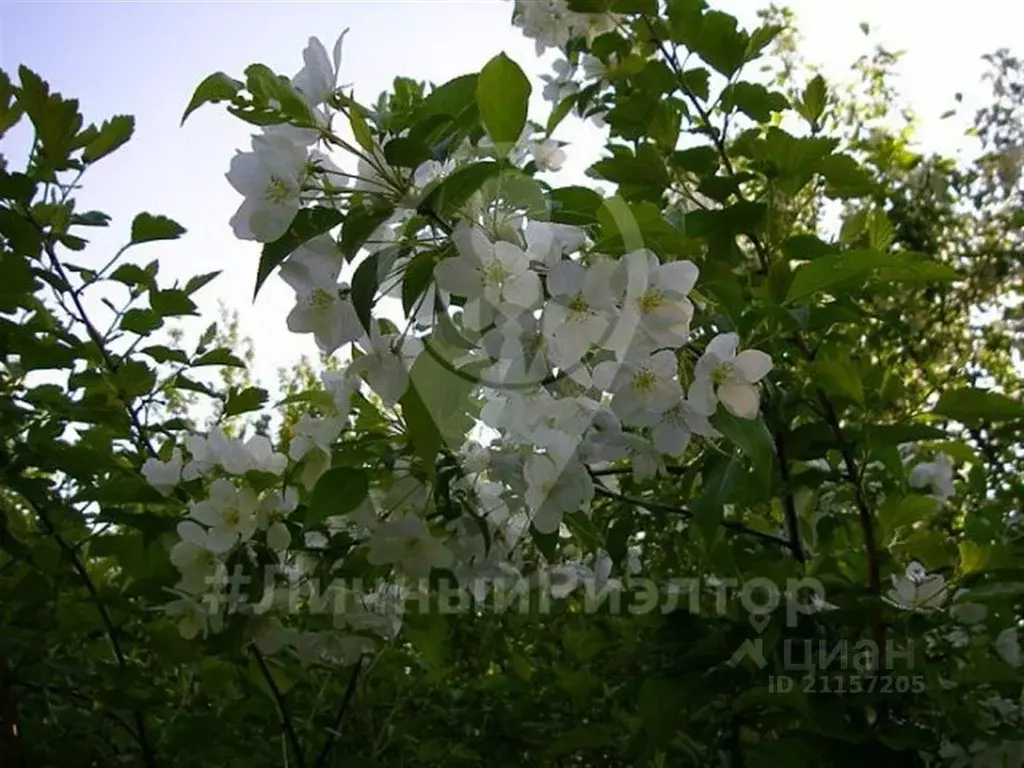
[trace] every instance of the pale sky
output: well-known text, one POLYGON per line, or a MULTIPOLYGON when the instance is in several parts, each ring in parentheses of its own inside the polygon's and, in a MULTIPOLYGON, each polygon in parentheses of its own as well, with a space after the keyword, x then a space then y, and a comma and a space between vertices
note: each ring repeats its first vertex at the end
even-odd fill
MULTIPOLYGON (((218 298, 240 311, 243 330, 257 342, 257 373, 267 385, 275 383, 274 370, 303 353, 316 354, 311 337, 298 337, 285 330, 284 319, 292 304, 289 289, 273 277, 254 305, 250 298, 260 246, 235 240, 227 223, 241 200, 223 177, 235 149, 247 149, 250 127, 229 116, 221 105, 207 105, 179 127, 180 116, 198 82, 217 69, 238 77, 249 63, 260 62, 289 77, 301 67, 301 52, 310 36, 319 36, 329 48, 342 29, 348 28, 340 80, 354 86, 356 98, 368 104, 399 74, 438 83, 478 69, 502 49, 532 75, 547 71, 546 63, 536 59, 533 47, 510 23, 512 4, 503 0, 351 0, 347 2, 61 2, 0 0, 0 66, 15 80, 18 64, 28 65, 65 96, 79 98, 87 122, 123 113, 136 115, 136 134, 130 143, 86 174, 78 208, 104 210, 115 218, 110 230, 92 230, 93 240, 82 261, 98 266, 126 239, 131 219, 140 210, 171 216, 189 230, 183 239, 136 248, 134 259, 145 262, 159 257, 162 276, 183 278, 218 269, 224 273, 199 295, 205 323, 214 318, 218 298)), ((791 0, 805 39, 804 56, 831 78, 847 78, 852 61, 871 45, 857 26, 862 20, 872 24, 872 39, 908 51, 900 70, 900 87, 919 113, 926 147, 951 151, 959 145, 964 122, 937 119, 954 104, 953 93, 963 90, 968 117, 981 68, 980 56, 999 47, 1017 48, 1024 25, 1024 3, 1008 0, 975 0, 969 4, 944 0, 791 0)), ((568 120, 555 136, 571 143, 566 173, 575 177, 600 154, 601 138, 594 132, 568 120)), ((754 0, 712 0, 711 5, 737 14, 750 25, 760 4, 754 0)), ((15 163, 22 161, 28 136, 22 129, 6 136, 1 152, 15 163)), ((546 117, 542 100, 535 100, 530 117, 542 123, 546 117)))

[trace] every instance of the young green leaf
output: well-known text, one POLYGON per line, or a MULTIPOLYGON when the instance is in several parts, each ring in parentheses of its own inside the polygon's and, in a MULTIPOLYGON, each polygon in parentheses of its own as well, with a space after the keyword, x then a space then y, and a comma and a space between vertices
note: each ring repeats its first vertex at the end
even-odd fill
POLYGON ((181 119, 182 126, 191 113, 205 103, 213 103, 233 99, 244 86, 242 82, 234 79, 222 72, 216 72, 205 78, 196 89, 181 119))
POLYGON ((134 131, 135 123, 134 117, 126 115, 118 115, 103 123, 95 139, 86 146, 83 152, 82 158, 85 163, 92 163, 111 153, 124 144, 130 139, 134 131))
POLYGON ((532 86, 520 67, 502 52, 486 64, 479 76, 476 92, 476 99, 482 121, 497 150, 499 156, 503 156, 519 138, 526 124, 529 98, 532 91, 532 86))
POLYGON ((185 228, 168 217, 146 213, 139 213, 133 221, 131 228, 131 244, 137 244, 152 241, 177 239, 186 232, 185 228))

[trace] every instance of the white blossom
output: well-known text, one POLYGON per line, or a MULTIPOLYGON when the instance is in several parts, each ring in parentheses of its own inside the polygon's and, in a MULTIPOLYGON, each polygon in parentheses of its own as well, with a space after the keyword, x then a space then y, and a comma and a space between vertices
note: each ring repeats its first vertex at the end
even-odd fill
POLYGON ((643 426, 649 424, 653 414, 661 414, 676 405, 682 397, 682 389, 677 379, 678 369, 676 354, 670 350, 663 350, 649 357, 640 357, 617 363, 609 361, 601 363, 594 369, 594 384, 602 390, 613 393, 611 408, 624 424, 643 426))
POLYGON ((226 552, 238 543, 248 541, 256 530, 256 515, 259 503, 254 491, 246 486, 238 487, 225 479, 219 478, 211 484, 207 499, 190 504, 189 517, 208 527, 207 545, 213 552, 220 553, 226 552))
POLYGON ((541 299, 541 284, 539 276, 530 269, 530 260, 526 253, 514 244, 502 241, 492 242, 476 227, 464 226, 457 229, 451 237, 458 251, 458 256, 441 261, 435 268, 435 276, 439 287, 468 300, 464 308, 466 327, 481 329, 490 323, 495 309, 507 304, 520 310, 535 307, 541 299))
POLYGON ((524 233, 528 255, 550 269, 562 262, 564 256, 579 251, 587 242, 587 234, 582 228, 558 223, 529 220, 525 224, 524 233))
POLYGON ((537 166, 540 171, 559 171, 566 160, 566 154, 560 143, 551 139, 545 139, 541 141, 532 141, 527 144, 527 148, 537 166))
POLYGON ((527 460, 524 469, 524 475, 527 485, 525 500, 532 514, 532 524, 541 534, 550 534, 558 530, 564 512, 588 509, 594 494, 593 482, 585 467, 579 461, 572 459, 566 460, 543 454, 530 456, 527 460))
POLYGON ((374 533, 370 540, 367 558, 372 565, 399 564, 403 572, 412 577, 426 577, 433 568, 448 568, 453 562, 452 554, 441 541, 433 537, 425 522, 420 518, 410 515, 383 523, 374 533))
POLYGON ((335 90, 340 69, 343 40, 348 31, 346 28, 337 39, 333 48, 333 55, 329 59, 325 46, 318 38, 312 36, 303 52, 304 67, 295 76, 292 81, 293 87, 304 95, 314 107, 328 100, 335 90))
POLYGON ((701 413, 686 400, 681 398, 676 405, 660 414, 652 429, 652 437, 654 444, 661 453, 669 456, 678 457, 682 455, 689 444, 694 434, 712 438, 721 437, 720 433, 712 427, 706 415, 701 413))
POLYGON ((227 177, 230 184, 245 198, 241 206, 231 220, 233 231, 239 239, 272 242, 280 238, 288 229, 299 210, 301 190, 306 173, 307 163, 307 150, 280 133, 267 133, 252 137, 253 152, 237 152, 231 162, 227 177))
POLYGON ((281 277, 296 292, 296 305, 287 317, 287 328, 296 333, 312 333, 320 350, 329 355, 344 344, 358 339, 365 332, 350 300, 341 298, 340 290, 346 286, 337 284, 342 265, 342 255, 335 242, 325 235, 313 239, 296 250, 281 267, 281 277))
POLYGON ((697 281, 699 270, 692 262, 684 260, 660 264, 658 257, 650 250, 643 249, 626 254, 622 259, 620 279, 625 281, 625 296, 621 313, 612 336, 606 344, 607 348, 615 350, 620 359, 628 355, 660 348, 677 348, 688 342, 694 307, 687 297, 697 281))
POLYGON ((190 593, 200 593, 206 590, 211 580, 223 566, 216 548, 219 543, 212 542, 209 531, 192 520, 184 520, 177 525, 177 532, 181 539, 171 548, 170 561, 178 570, 181 575, 180 588, 190 593))
POLYGON ((907 567, 905 577, 901 578, 895 574, 891 575, 893 587, 887 594, 887 601, 897 607, 914 611, 926 611, 940 608, 947 596, 945 580, 941 574, 928 574, 921 564, 915 561, 907 567))
POLYGON ((175 448, 167 462, 154 458, 150 458, 145 461, 142 467, 142 473, 147 482, 164 496, 170 495, 182 479, 183 461, 180 450, 175 448))
POLYGON ((755 419, 759 411, 759 396, 756 384, 771 371, 773 364, 770 356, 758 350, 745 350, 737 354, 738 336, 734 333, 726 333, 714 337, 695 366, 693 383, 690 388, 688 398, 692 406, 699 412, 709 415, 713 414, 719 401, 735 416, 746 419, 755 419))
POLYGON ((544 335, 548 341, 552 360, 561 368, 569 368, 577 364, 592 347, 603 340, 607 333, 616 309, 613 279, 617 266, 609 260, 600 260, 588 268, 575 261, 563 261, 550 269, 547 279, 547 286, 552 298, 545 306, 543 314, 544 335))
POLYGON ((381 334, 378 322, 372 322, 369 339, 363 338, 360 343, 366 353, 354 361, 347 372, 352 376, 362 375, 370 387, 381 399, 384 405, 389 407, 398 402, 409 386, 409 371, 423 344, 414 338, 400 338, 400 334, 381 334))
POLYGON ((932 492, 932 497, 941 502, 945 502, 955 494, 953 459, 945 453, 939 453, 932 462, 920 463, 912 469, 909 480, 911 487, 918 488, 929 488, 932 492))

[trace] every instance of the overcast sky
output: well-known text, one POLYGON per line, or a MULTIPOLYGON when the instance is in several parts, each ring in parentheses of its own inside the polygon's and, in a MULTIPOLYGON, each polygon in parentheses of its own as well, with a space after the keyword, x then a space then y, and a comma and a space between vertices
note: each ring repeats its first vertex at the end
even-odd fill
MULTIPOLYGON (((501 49, 534 75, 547 69, 534 55, 533 46, 510 25, 511 3, 503 0, 354 0, 347 2, 61 2, 0 0, 0 67, 13 76, 19 64, 27 64, 64 95, 79 98, 87 121, 98 121, 120 112, 137 116, 134 140, 87 174, 79 208, 104 210, 114 217, 114 227, 95 236, 86 260, 100 264, 125 238, 132 215, 142 210, 172 216, 189 230, 182 240, 137 249, 136 260, 160 259, 162 274, 178 277, 219 269, 225 273, 202 293, 201 309, 212 318, 219 298, 240 311, 244 331, 256 340, 259 374, 270 384, 276 367, 315 349, 311 338, 291 335, 283 324, 292 302, 289 289, 273 278, 254 306, 250 294, 260 247, 234 240, 227 222, 241 201, 223 177, 234 150, 248 147, 249 128, 214 104, 198 111, 183 128, 178 122, 196 84, 217 69, 238 76, 249 63, 262 62, 283 74, 293 75, 301 66, 301 52, 310 36, 319 36, 329 48, 342 29, 351 28, 345 43, 341 81, 354 86, 356 98, 371 103, 397 74, 439 82, 476 70, 501 49)), ((914 104, 922 120, 922 141, 930 148, 952 150, 958 145, 964 123, 937 118, 953 104, 953 93, 964 91, 969 105, 981 70, 980 55, 999 47, 1014 47, 1024 26, 1024 4, 1013 0, 975 0, 967 6, 947 0, 791 0, 805 38, 805 56, 834 78, 848 77, 850 63, 870 45, 858 27, 863 20, 873 25, 872 39, 908 52, 900 69, 902 90, 914 104)), ((555 137, 571 141, 569 172, 574 175, 597 157, 599 137, 568 122, 555 137)), ((712 0, 712 5, 737 14, 750 23, 760 3, 752 0, 712 0)), ((2 152, 14 161, 25 149, 24 131, 6 136, 2 152)), ((543 121, 542 101, 530 116, 543 121)))

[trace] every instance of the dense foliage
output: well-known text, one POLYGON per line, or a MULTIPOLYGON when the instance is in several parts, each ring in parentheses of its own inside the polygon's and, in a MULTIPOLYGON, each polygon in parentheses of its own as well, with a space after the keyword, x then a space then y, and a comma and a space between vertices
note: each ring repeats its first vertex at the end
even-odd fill
POLYGON ((93 253, 87 233, 113 222, 74 203, 84 173, 132 137, 131 116, 86 126, 78 106, 25 67, 0 76, 0 135, 27 120, 36 137, 24 168, 0 167, 0 765, 20 766, 522 766, 1024 765, 1021 659, 1024 386, 1021 381, 1024 65, 1005 50, 989 57, 989 105, 975 117, 969 161, 919 153, 910 114, 892 85, 893 54, 879 48, 856 63, 852 84, 829 83, 803 62, 791 15, 771 7, 754 30, 699 0, 516 0, 512 21, 557 60, 541 86, 551 114, 529 115, 532 83, 504 53, 476 72, 437 86, 402 77, 370 107, 337 86, 344 34, 330 51, 313 38, 291 79, 260 65, 203 80, 183 115, 214 102, 253 127, 252 147, 231 159, 227 179, 243 198, 230 226, 254 247, 254 289, 279 276, 296 292, 288 329, 313 336, 323 358, 287 373, 275 398, 246 371, 253 352, 227 321, 192 339, 178 327, 217 272, 170 285, 144 256, 147 242, 185 237, 184 227, 160 214, 139 213, 116 254, 93 253), (564 119, 583 120, 607 135, 607 154, 590 169, 594 187, 557 184, 567 150, 554 136, 564 119))

